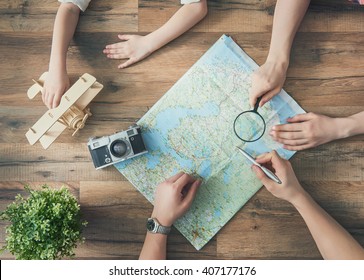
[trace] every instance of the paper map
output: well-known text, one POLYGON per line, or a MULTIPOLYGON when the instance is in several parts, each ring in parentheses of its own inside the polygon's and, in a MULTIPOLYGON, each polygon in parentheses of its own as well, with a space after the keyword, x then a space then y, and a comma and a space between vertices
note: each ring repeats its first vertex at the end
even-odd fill
POLYGON ((186 73, 137 123, 142 127, 143 137, 149 153, 145 155, 114 165, 152 204, 156 186, 167 178, 180 171, 200 176, 204 179, 193 204, 188 212, 173 225, 199 250, 225 225, 246 202, 259 190, 262 185, 252 172, 250 163, 236 150, 235 145, 243 148, 253 156, 276 149, 281 156, 288 159, 295 153, 284 149, 281 145, 273 141, 268 133, 273 125, 286 122, 287 118, 305 111, 283 90, 262 108, 258 110, 266 120, 267 128, 265 135, 257 142, 245 143, 238 139, 233 132, 233 121, 240 112, 250 109, 248 98, 251 84, 251 74, 258 66, 230 37, 223 35, 186 73))

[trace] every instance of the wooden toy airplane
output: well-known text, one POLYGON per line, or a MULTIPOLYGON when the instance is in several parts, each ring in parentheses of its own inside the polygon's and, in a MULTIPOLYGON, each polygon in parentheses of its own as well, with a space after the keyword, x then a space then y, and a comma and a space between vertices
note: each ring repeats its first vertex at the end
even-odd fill
MULTIPOLYGON (((39 140, 44 149, 47 149, 67 127, 75 132, 71 135, 73 136, 81 129, 83 128, 87 119, 91 114, 90 109, 86 107, 100 91, 104 86, 96 81, 96 78, 89 74, 85 73, 79 79, 62 97, 58 107, 48 110, 29 130, 26 134, 26 136, 30 144, 33 145, 39 140)), ((30 100, 32 99, 41 92, 47 72, 46 72, 41 75, 38 81, 33 80, 35 84, 29 88, 27 94, 30 100)))

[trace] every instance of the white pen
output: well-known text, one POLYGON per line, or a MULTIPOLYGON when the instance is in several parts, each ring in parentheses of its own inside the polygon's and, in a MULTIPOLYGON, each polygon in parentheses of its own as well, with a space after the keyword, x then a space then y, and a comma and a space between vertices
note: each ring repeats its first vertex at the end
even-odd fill
POLYGON ((251 155, 242 149, 238 147, 236 147, 240 153, 241 153, 251 162, 255 165, 259 167, 268 177, 277 183, 280 184, 282 183, 280 179, 272 172, 268 169, 263 166, 257 162, 255 160, 251 155))

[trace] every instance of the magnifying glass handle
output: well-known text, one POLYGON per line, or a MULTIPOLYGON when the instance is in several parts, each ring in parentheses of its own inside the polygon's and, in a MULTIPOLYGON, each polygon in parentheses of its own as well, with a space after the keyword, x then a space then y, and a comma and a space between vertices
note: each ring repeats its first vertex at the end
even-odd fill
POLYGON ((261 170, 271 179, 277 183, 280 184, 282 183, 280 179, 272 172, 268 169, 263 166, 260 166, 261 170))
POLYGON ((262 98, 262 96, 260 96, 257 100, 254 107, 254 110, 256 113, 259 107, 259 104, 262 98))

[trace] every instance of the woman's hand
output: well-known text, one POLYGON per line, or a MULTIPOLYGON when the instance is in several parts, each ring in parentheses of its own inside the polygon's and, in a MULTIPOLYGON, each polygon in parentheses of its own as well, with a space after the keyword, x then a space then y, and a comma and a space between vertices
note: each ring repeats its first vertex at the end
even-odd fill
POLYGON ((260 108, 262 106, 280 92, 282 88, 286 78, 286 73, 288 65, 287 63, 282 63, 272 60, 268 60, 252 74, 252 87, 250 93, 250 99, 249 101, 252 108, 255 104, 258 98, 262 96, 262 98, 259 104, 260 108))
POLYGON ((70 88, 70 81, 68 76, 66 72, 55 72, 49 71, 44 82, 44 86, 42 92, 42 99, 45 105, 50 109, 57 107, 59 105, 61 98, 66 91, 70 88))
POLYGON ((287 118, 288 124, 277 125, 272 128, 270 134, 275 141, 284 144, 284 148, 288 150, 304 150, 313 147, 344 137, 348 127, 345 127, 344 118, 331 118, 326 116, 313 113, 306 113, 304 114, 300 114, 288 119, 287 118))
POLYGON ((190 207, 194 199, 197 192, 198 188, 201 184, 201 180, 196 179, 190 175, 180 172, 165 181, 157 186, 155 194, 154 205, 154 209, 152 213, 152 217, 157 219, 161 225, 166 226, 170 226, 179 218, 185 214, 190 207))
POLYGON ((252 168, 258 178, 264 185, 267 189, 271 193, 278 198, 282 199, 294 204, 296 200, 300 198, 305 192, 298 181, 291 165, 289 161, 283 159, 278 155, 276 151, 271 151, 273 152, 263 154, 256 158, 257 162, 263 165, 275 173, 282 183, 278 184, 266 176, 264 172, 257 166, 253 165, 252 168))

